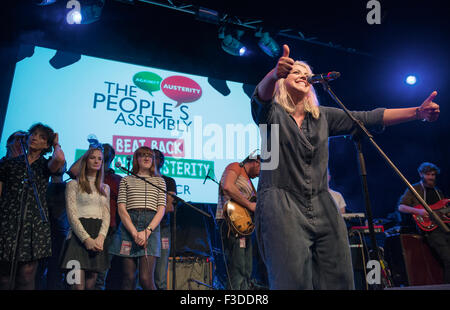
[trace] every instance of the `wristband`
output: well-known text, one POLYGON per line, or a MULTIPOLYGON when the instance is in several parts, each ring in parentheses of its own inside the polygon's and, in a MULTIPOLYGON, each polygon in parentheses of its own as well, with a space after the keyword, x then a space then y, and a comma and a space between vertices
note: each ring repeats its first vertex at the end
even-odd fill
POLYGON ((426 119, 420 119, 419 112, 420 112, 420 108, 418 108, 420 107, 416 108, 415 113, 416 111, 416 120, 426 121, 426 119))
POLYGON ((153 233, 153 230, 150 226, 145 229, 150 230, 151 233, 153 233))

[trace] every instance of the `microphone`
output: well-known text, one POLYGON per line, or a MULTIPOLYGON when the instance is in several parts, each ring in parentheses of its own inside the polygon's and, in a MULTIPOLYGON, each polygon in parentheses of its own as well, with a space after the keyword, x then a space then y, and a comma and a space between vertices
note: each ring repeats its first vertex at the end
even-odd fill
POLYGON ((130 167, 131 157, 129 154, 126 158, 127 162, 127 169, 130 170, 130 167))
POLYGON ((115 167, 122 170, 123 171, 127 172, 128 175, 130 175, 130 170, 122 166, 121 162, 120 161, 116 161, 115 163, 115 167))
POLYGON ((210 169, 211 168, 209 168, 207 173, 203 182, 204 185, 209 175, 210 169))
POLYGON ((325 81, 331 81, 336 79, 340 77, 340 73, 338 72, 333 71, 331 72, 319 74, 309 75, 307 78, 308 83, 312 84, 321 83, 325 81))
POLYGON ((122 165, 120 161, 116 161, 115 163, 115 167, 125 172, 129 175, 129 170, 128 170, 124 167, 122 167, 122 165))

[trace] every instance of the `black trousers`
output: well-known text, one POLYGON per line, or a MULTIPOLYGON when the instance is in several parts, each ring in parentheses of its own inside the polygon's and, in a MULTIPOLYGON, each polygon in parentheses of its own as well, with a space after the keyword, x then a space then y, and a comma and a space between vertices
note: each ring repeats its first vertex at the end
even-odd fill
POLYGON ((435 251, 438 256, 438 259, 442 262, 444 270, 444 283, 450 283, 450 235, 448 235, 439 227, 432 231, 425 234, 426 239, 431 248, 435 251))

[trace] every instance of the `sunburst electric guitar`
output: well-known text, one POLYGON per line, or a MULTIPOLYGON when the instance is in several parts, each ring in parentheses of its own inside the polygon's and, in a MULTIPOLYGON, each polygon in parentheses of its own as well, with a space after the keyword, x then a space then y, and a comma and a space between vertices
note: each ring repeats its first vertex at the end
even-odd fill
MULTIPOLYGON (((233 231, 240 236, 245 236, 250 235, 254 231, 255 227, 252 217, 249 210, 245 207, 234 201, 231 199, 224 204, 223 213, 226 220, 233 231)), ((252 197, 251 202, 255 202, 257 197, 252 197)))

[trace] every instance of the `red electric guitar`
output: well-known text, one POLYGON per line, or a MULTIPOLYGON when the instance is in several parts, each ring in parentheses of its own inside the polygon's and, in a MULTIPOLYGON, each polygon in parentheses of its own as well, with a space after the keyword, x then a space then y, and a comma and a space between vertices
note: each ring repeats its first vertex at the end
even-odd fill
MULTIPOLYGON (((441 219, 444 223, 450 223, 450 199, 442 199, 436 203, 430 206, 430 207, 441 219)), ((413 213, 413 217, 419 228, 425 231, 431 231, 437 228, 437 226, 432 220, 428 214, 424 216, 420 216, 413 213)), ((424 209, 423 205, 418 205, 413 208, 424 209)))

